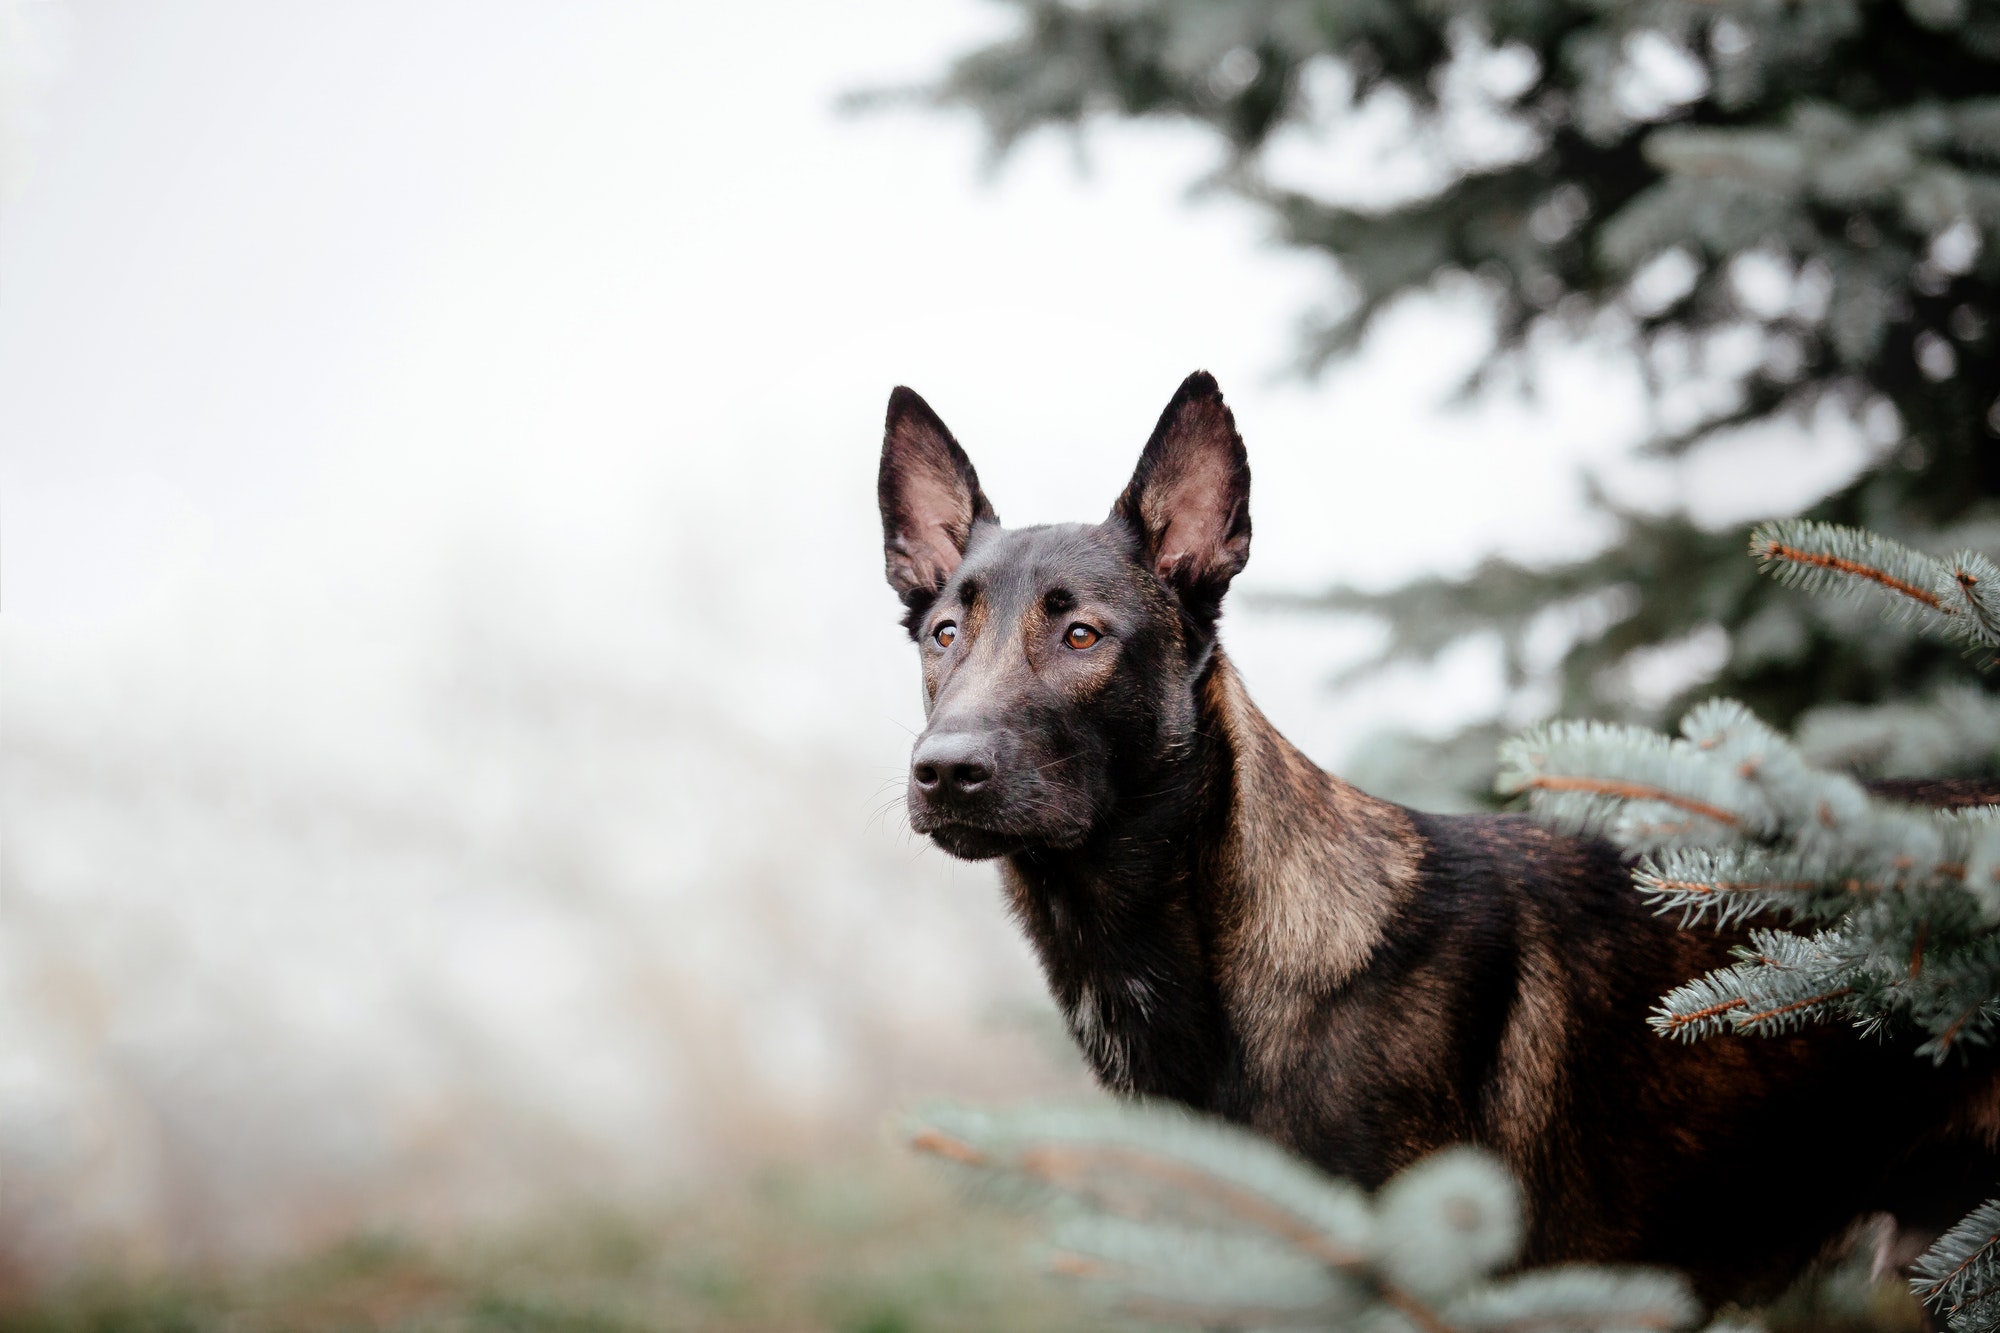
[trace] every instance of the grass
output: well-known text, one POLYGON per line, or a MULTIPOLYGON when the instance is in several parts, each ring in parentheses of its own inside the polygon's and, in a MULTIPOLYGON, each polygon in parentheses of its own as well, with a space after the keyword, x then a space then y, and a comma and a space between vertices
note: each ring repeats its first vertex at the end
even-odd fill
POLYGON ((1102 1329, 1112 1322, 1082 1294, 1040 1274, 1027 1256, 1033 1225, 991 1210, 969 1208, 921 1165, 873 1154, 846 1166, 772 1169, 734 1188, 686 1198, 645 1217, 585 1211, 481 1241, 432 1246, 387 1234, 356 1237, 319 1255, 267 1270, 204 1277, 101 1274, 50 1287, 0 1309, 4 1333, 638 1333, 642 1330, 827 1330, 833 1333, 1102 1329))

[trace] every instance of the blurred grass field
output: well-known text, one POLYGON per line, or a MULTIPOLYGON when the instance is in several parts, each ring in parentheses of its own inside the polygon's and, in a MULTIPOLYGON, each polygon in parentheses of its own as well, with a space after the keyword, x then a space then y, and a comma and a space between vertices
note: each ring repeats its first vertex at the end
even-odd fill
MULTIPOLYGON (((439 1243, 384 1232, 357 1236, 321 1253, 270 1269, 208 1275, 96 1273, 40 1288, 17 1284, 0 1301, 0 1333, 771 1333, 893 1333, 1115 1330, 1149 1327, 1118 1318, 1081 1287, 1051 1276, 1037 1265, 1035 1219, 971 1202, 932 1168, 895 1148, 881 1146, 833 1163, 775 1165, 737 1182, 688 1193, 644 1215, 581 1207, 512 1229, 439 1243)), ((1774 1305, 1752 1315, 1771 1333, 1921 1333, 1924 1318, 1902 1282, 1872 1275, 1864 1254, 1806 1280, 1774 1305)))
POLYGON ((387 1233, 354 1237, 329 1251, 266 1271, 198 1276, 95 1273, 39 1290, 17 1287, 0 1308, 0 1328, 12 1333, 635 1333, 640 1330, 828 1330, 832 1333, 923 1333, 928 1330, 1082 1330, 1119 1326, 1083 1293, 1037 1270, 1030 1220, 969 1205, 930 1168, 883 1147, 832 1165, 771 1167, 731 1186, 690 1193, 645 1216, 580 1209, 502 1233, 431 1244, 387 1233))

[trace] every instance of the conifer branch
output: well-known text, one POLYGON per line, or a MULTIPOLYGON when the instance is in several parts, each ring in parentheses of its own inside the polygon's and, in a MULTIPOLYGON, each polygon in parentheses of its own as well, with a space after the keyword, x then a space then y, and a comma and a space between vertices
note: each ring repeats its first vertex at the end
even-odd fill
POLYGON ((1686 1327, 1698 1311, 1684 1283, 1673 1274, 1651 1270, 1572 1267, 1494 1277, 1517 1257, 1523 1234, 1518 1191, 1492 1157, 1471 1148, 1450 1149, 1412 1167, 1370 1198, 1344 1182, 1328 1179, 1250 1133, 1156 1105, 1032 1109, 996 1115, 941 1107, 908 1125, 910 1145, 993 1187, 1030 1186, 1017 1200, 1058 1206, 1050 1270, 1091 1284, 1124 1312, 1167 1322, 1213 1326, 1406 1327, 1425 1333, 1589 1333, 1686 1327))
POLYGON ((1964 684, 1942 687, 1921 698, 1868 705, 1829 705, 1811 710, 1798 721, 1797 744, 1811 762, 1830 769, 1868 772, 1885 777, 1946 777, 1991 773, 2000 759, 2000 698, 1964 684))
POLYGON ((1796 908, 1801 897, 1825 892, 1833 881, 1846 893, 1859 890, 1861 882, 1850 878, 1841 884, 1833 869, 1812 858, 1774 854, 1759 848, 1726 847, 1714 848, 1681 848, 1641 857, 1633 873, 1634 887, 1659 911, 1681 910, 1684 925, 1713 918, 1719 925, 1780 907, 1796 908))
POLYGON ((1840 938, 1831 931, 1808 939, 1776 931, 1753 931, 1751 947, 1738 951, 1739 963, 1709 973, 1676 989, 1665 997, 1649 1021, 1660 1034, 1690 1041, 1729 1031, 1763 1035, 1788 1030, 1808 1020, 1837 1013, 1856 989, 1842 974, 1840 938))
MULTIPOLYGON (((1505 747, 1499 790, 1525 794, 1537 815, 1559 825, 1603 833, 1641 856, 1634 885, 1657 909, 1723 925, 1766 916, 1827 923, 1811 936, 1756 929, 1734 963, 1689 981, 1664 997, 1648 1021, 1661 1035, 1691 1041, 1722 1034, 1770 1035, 1813 1021, 1846 1018, 1868 1031, 1916 1029, 1928 1037, 1915 1051, 1939 1062, 1966 1045, 1989 1042, 2000 1027, 2000 807, 1915 809, 1878 798, 1841 774, 1817 768, 1792 743, 1728 701, 1714 701, 1690 711, 1676 740, 1630 728, 1558 723, 1531 732, 1505 747), (1662 810, 1696 815, 1676 824, 1662 810)), ((1974 551, 1940 560, 1865 531, 1795 520, 1758 527, 1750 546, 1761 567, 1786 585, 1889 597, 1889 608, 1926 631, 1986 650, 2000 646, 2000 568, 1974 551)), ((1920 1262, 1912 1287, 1956 1329, 1989 1333, 2000 1328, 2000 1199, 1985 1204, 1944 1236, 1920 1262)), ((2000 707, 1970 691, 1951 704, 1972 744, 1989 757, 2000 731, 2000 707)))
POLYGON ((1989 1200, 1947 1231, 1912 1265, 1911 1288, 1919 1299, 1946 1318, 1953 1329, 1982 1329, 1990 1327, 2000 1308, 2000 1200, 1989 1200))
MULTIPOLYGON (((1817 571, 1824 571, 1870 581, 1932 609, 1944 611, 1943 605, 1937 596, 1921 587, 1898 578, 1865 562, 1822 552, 1809 551, 1765 536, 1760 542, 1754 535, 1752 548, 1767 571, 1787 564, 1817 571)), ((1795 576, 1791 581, 1803 586, 1807 578, 1795 576)))
POLYGON ((1729 827, 1741 823, 1739 816, 1723 808, 1657 787, 1651 787, 1636 782, 1575 776, 1543 774, 1523 778, 1515 789, 1557 792, 1578 792, 1625 801, 1646 801, 1669 805, 1729 827))
POLYGON ((1094 1175, 1125 1173, 1215 1204, 1224 1214, 1245 1225, 1268 1232, 1331 1267, 1356 1270, 1365 1267, 1368 1259, 1361 1251, 1334 1240, 1254 1192, 1169 1157, 1114 1144, 1083 1145, 1048 1143, 1023 1150, 1014 1161, 1018 1170, 1065 1191, 1091 1194, 1094 1175))
POLYGON ((1636 850, 1664 841, 1682 841, 1706 834, 1741 831, 1761 837, 1775 828, 1779 818, 1761 787, 1750 781, 1757 771, 1708 734, 1673 740, 1642 729, 1591 722, 1554 722, 1503 744, 1496 790, 1504 794, 1527 794, 1534 810, 1547 821, 1583 832, 1601 832, 1636 850), (1677 821, 1686 814, 1708 824, 1677 821))
POLYGON ((1806 520, 1789 520, 1761 525, 1752 532, 1750 548, 1762 569, 1783 583, 1812 592, 1863 591, 1890 594, 1890 612, 1913 623, 1924 632, 1984 649, 2000 648, 2000 569, 1978 552, 1962 551, 1947 560, 1936 558, 1867 531, 1806 520))
POLYGON ((1692 1316, 1685 1289, 1676 1281, 1652 1281, 1653 1275, 1640 1272, 1617 1273, 1611 1283, 1598 1280, 1602 1270, 1569 1267, 1527 1272, 1492 1284, 1449 1303, 1444 1310, 1446 1317, 1463 1326, 1486 1333, 1539 1333, 1604 1328, 1610 1308, 1621 1308, 1615 1326, 1621 1330, 1666 1330, 1686 1327, 1692 1316))

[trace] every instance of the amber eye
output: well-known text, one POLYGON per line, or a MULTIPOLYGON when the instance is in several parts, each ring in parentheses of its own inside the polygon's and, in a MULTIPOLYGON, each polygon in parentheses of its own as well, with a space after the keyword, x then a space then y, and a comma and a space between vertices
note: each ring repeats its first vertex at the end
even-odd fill
POLYGON ((1092 647, 1100 638, 1098 631, 1085 624, 1077 623, 1070 626, 1066 632, 1065 641, 1068 647, 1077 650, 1083 650, 1092 647))
POLYGON ((936 626, 932 633, 932 637, 939 647, 950 647, 955 641, 957 634, 957 628, 954 622, 946 621, 936 626))

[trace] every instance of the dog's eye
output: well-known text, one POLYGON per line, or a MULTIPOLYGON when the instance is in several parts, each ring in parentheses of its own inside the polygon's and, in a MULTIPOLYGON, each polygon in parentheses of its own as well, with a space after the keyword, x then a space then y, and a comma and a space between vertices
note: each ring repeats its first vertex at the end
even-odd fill
POLYGON ((955 640, 957 633, 955 622, 945 621, 936 626, 932 632, 932 638, 939 647, 950 647, 955 640))
POLYGON ((1066 632, 1065 641, 1068 647, 1077 650, 1083 650, 1092 647, 1100 638, 1099 632, 1084 623, 1077 623, 1070 626, 1066 632))

